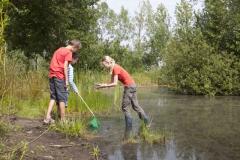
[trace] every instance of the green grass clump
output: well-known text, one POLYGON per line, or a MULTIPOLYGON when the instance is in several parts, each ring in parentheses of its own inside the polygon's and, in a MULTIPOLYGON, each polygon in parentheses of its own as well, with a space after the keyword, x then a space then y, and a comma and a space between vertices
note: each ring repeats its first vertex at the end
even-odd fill
POLYGON ((91 157, 92 156, 94 160, 99 160, 99 159, 101 152, 98 146, 93 146, 92 150, 90 152, 91 157))
POLYGON ((131 131, 127 137, 124 137, 124 141, 121 143, 126 144, 136 144, 141 143, 156 144, 165 143, 167 137, 171 136, 170 135, 168 132, 162 131, 153 131, 146 127, 144 123, 142 123, 140 127, 137 135, 134 135, 132 131, 131 131))
POLYGON ((3 160, 16 160, 14 159, 22 160, 24 159, 28 150, 28 144, 29 143, 21 141, 23 142, 21 142, 17 144, 13 147, 11 148, 7 147, 3 144, 1 144, 0 151, 0 159, 3 160))
POLYGON ((10 123, 9 121, 3 120, 0 119, 0 140, 4 138, 4 136, 6 136, 9 132, 14 131, 18 131, 19 129, 19 127, 10 123))
POLYGON ((140 136, 144 142, 146 142, 150 144, 165 143, 166 135, 163 133, 154 132, 152 131, 143 124, 142 124, 140 128, 140 136))
POLYGON ((9 127, 5 122, 1 121, 0 122, 0 133, 1 137, 5 136, 8 132, 9 131, 9 127))
POLYGON ((84 136, 84 135, 86 132, 87 128, 84 122, 85 121, 83 121, 79 119, 74 119, 70 120, 60 121, 55 124, 51 126, 51 129, 57 131, 66 135, 66 136, 75 137, 79 137, 84 136))
POLYGON ((126 139, 121 143, 126 144, 136 144, 140 143, 139 138, 136 136, 130 136, 130 137, 126 139))

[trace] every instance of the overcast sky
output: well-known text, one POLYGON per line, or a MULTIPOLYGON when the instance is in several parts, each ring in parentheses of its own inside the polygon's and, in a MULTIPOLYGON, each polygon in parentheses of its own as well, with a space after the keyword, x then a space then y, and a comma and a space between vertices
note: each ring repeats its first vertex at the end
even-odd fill
MULTIPOLYGON (((119 13, 122 5, 123 6, 128 10, 131 16, 134 16, 136 11, 138 10, 139 2, 140 4, 141 0, 100 0, 107 2, 107 3, 111 9, 112 9, 117 13, 119 13)), ((182 0, 149 0, 153 8, 156 9, 156 8, 160 3, 164 4, 164 5, 167 9, 172 19, 174 16, 176 4, 180 2, 182 0)), ((201 2, 194 8, 201 8, 202 4, 201 2)))

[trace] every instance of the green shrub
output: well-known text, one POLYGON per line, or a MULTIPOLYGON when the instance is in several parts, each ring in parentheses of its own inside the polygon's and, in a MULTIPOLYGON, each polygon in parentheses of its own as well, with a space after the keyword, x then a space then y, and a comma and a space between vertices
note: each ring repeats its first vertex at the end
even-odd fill
POLYGON ((191 38, 191 42, 188 42, 176 40, 172 41, 168 47, 168 53, 165 57, 166 65, 163 73, 166 79, 167 79, 172 83, 176 85, 176 89, 180 92, 189 94, 212 95, 240 95, 240 66, 240 60, 236 56, 229 54, 224 53, 220 53, 206 43, 200 34, 196 34, 191 38))

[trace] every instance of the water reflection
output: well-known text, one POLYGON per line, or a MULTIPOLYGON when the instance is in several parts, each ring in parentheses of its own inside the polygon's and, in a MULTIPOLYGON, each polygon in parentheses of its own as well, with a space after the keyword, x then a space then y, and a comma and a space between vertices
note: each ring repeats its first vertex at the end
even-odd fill
MULTIPOLYGON (((159 93, 151 90, 147 92, 144 88, 144 92, 138 91, 140 92, 139 99, 144 109, 149 112, 153 119, 152 129, 157 130, 161 130, 163 129, 173 133, 173 135, 166 144, 153 145, 141 144, 121 144, 123 135, 126 136, 126 132, 124 132, 124 121, 122 117, 120 120, 121 114, 117 115, 115 119, 110 119, 105 123, 110 129, 103 134, 108 140, 111 136, 108 146, 108 159, 111 160, 236 160, 240 159, 240 97, 218 97, 212 98, 197 96, 183 96, 159 93)), ((133 130, 139 127, 139 122, 136 116, 133 123, 133 130)))
POLYGON ((137 144, 125 144, 120 147, 114 149, 113 154, 110 154, 108 157, 109 160, 173 160, 177 159, 176 154, 176 150, 175 145, 172 140, 169 143, 160 147, 158 146, 143 145, 137 144))

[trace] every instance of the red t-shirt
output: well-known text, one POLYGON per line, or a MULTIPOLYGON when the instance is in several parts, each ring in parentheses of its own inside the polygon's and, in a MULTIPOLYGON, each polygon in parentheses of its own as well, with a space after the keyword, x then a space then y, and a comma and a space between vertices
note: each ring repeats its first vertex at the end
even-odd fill
POLYGON ((64 62, 66 61, 70 61, 68 62, 72 61, 72 52, 68 49, 64 47, 62 47, 60 48, 55 51, 53 56, 51 60, 49 71, 49 78, 55 77, 61 79, 65 79, 64 70, 64 62))
POLYGON ((116 64, 115 64, 113 68, 112 75, 112 76, 117 75, 118 75, 118 80, 123 83, 124 86, 128 86, 136 83, 134 81, 133 79, 126 70, 121 67, 120 65, 116 64))

